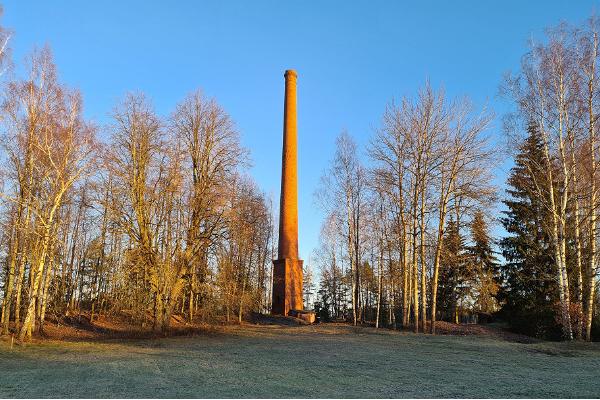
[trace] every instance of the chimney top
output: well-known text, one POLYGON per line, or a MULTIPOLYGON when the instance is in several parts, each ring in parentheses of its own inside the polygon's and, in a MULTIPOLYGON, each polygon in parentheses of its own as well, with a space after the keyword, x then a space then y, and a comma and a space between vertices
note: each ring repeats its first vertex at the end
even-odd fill
POLYGON ((291 70, 286 70, 284 75, 287 79, 288 78, 290 77, 297 78, 297 72, 294 70, 293 70, 289 69, 291 70))

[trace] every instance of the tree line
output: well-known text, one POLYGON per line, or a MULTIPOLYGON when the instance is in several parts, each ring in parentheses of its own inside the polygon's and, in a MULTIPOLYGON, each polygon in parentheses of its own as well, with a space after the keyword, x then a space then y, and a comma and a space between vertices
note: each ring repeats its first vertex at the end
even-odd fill
MULTIPOLYGON (((45 47, 31 53, 22 68, 26 75, 21 77, 10 71, 4 76, 1 108, 2 145, 1 237, 2 275, 1 334, 13 333, 23 340, 44 329, 44 322, 50 317, 59 322, 62 318, 87 312, 91 321, 100 314, 125 316, 133 324, 163 332, 169 329, 172 315, 176 314, 188 321, 240 320, 250 311, 267 312, 270 307, 270 276, 273 242, 272 203, 246 172, 250 154, 240 143, 239 134, 232 119, 216 100, 195 91, 182 100, 167 117, 158 115, 147 97, 141 93, 129 93, 113 108, 107 125, 99 126, 83 117, 82 94, 60 83, 50 49, 45 47)), ((9 35, 3 31, 6 46, 9 35)))
POLYGON ((593 18, 580 26, 564 24, 548 29, 543 41, 533 43, 523 57, 519 71, 506 76, 499 92, 515 106, 503 121, 514 163, 507 180, 508 191, 503 195, 490 183, 501 149, 490 144, 486 133, 494 117, 487 109, 475 110, 467 98, 448 99, 443 90, 435 90, 427 83, 414 97, 408 96, 387 106, 380 124, 365 149, 359 149, 347 131, 339 135, 330 168, 325 172, 315 198, 328 215, 322 227, 320 248, 315 252, 321 272, 316 308, 325 319, 348 319, 356 323, 374 320, 375 325, 398 326, 434 333, 439 319, 455 322, 499 318, 518 331, 543 338, 591 340, 597 323, 598 249, 598 165, 597 120, 600 113, 600 86, 597 66, 599 19, 593 18), (502 226, 506 233, 492 237, 490 226, 502 226), (500 217, 495 209, 499 198, 503 204, 500 217))
POLYGON ((460 304, 471 294, 476 303, 486 304, 482 311, 493 312, 493 301, 488 298, 494 290, 491 275, 494 264, 484 215, 481 210, 494 199, 494 190, 489 184, 493 155, 483 135, 493 116, 487 110, 475 114, 468 99, 448 100, 443 92, 426 85, 415 98, 404 98, 399 104, 391 103, 385 111, 382 124, 372 138, 366 150, 372 165, 368 169, 361 162, 355 142, 345 131, 338 137, 331 167, 323 176, 322 188, 317 195, 319 202, 329 213, 323 228, 318 258, 322 270, 321 301, 318 306, 337 318, 351 317, 354 323, 374 319, 377 326, 384 320, 387 325, 412 326, 415 331, 435 332, 435 320, 442 315, 453 320, 459 317, 460 304), (468 225, 483 241, 480 247, 470 249, 470 258, 464 254, 450 254, 452 235, 468 225), (452 255, 466 260, 459 262, 448 264, 452 255), (466 285, 472 293, 458 293, 466 285))

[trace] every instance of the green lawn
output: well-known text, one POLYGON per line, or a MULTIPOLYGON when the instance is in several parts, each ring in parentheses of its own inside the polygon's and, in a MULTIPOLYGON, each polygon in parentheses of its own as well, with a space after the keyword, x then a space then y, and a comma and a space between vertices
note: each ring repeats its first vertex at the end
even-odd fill
POLYGON ((216 334, 153 340, 99 343, 53 342, 11 348, 6 342, 0 343, 0 397, 337 397, 600 397, 600 345, 584 343, 545 343, 523 344, 482 337, 430 336, 338 326, 283 327, 265 326, 237 328, 216 334))

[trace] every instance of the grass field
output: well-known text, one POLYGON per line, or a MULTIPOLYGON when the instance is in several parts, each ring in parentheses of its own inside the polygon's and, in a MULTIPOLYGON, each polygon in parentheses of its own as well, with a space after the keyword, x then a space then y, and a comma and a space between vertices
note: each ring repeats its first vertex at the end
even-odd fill
POLYGON ((584 343, 537 343, 525 344, 484 337, 429 336, 335 325, 298 327, 264 326, 234 327, 200 336, 121 342, 49 342, 10 347, 7 342, 0 342, 0 397, 318 397, 600 397, 600 345, 584 343))

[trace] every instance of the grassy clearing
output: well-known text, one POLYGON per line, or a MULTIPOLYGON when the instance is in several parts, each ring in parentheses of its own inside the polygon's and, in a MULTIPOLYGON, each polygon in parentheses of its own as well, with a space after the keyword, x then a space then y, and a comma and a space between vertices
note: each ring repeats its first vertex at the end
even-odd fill
POLYGON ((524 344, 483 337, 428 336, 343 326, 324 325, 297 327, 270 326, 231 328, 211 335, 113 343, 65 342, 49 342, 11 348, 7 343, 0 343, 0 397, 318 397, 600 397, 600 345, 584 343, 542 343, 524 344))

